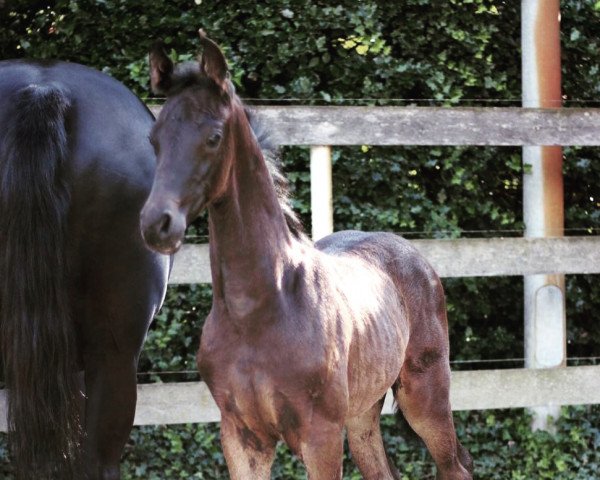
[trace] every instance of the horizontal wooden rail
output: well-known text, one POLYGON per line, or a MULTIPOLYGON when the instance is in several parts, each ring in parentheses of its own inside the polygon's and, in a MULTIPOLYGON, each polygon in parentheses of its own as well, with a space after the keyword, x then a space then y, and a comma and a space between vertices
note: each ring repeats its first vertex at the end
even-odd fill
MULTIPOLYGON (((431 263, 441 277, 506 276, 560 273, 571 274, 600 274, 600 236, 585 237, 459 239, 437 240, 413 240, 412 242, 431 263)), ((208 245, 192 245, 186 244, 176 256, 170 283, 176 284, 195 283, 211 283, 208 245)))
MULTIPOLYGON (((257 106, 253 108, 269 127, 278 143, 285 145, 454 145, 507 146, 562 145, 600 146, 600 109, 565 108, 561 109, 542 109, 510 107, 395 107, 338 106, 257 106)), ((151 111, 158 116, 161 106, 150 106, 151 111)))
MULTIPOLYGON (((475 410, 531 407, 549 405, 579 405, 600 403, 600 366, 585 366, 553 369, 514 369, 452 372, 451 404, 454 410, 475 410)), ((138 404, 135 421, 136 425, 153 424, 216 422, 220 420, 220 413, 210 394, 206 385, 202 382, 190 382, 188 383, 139 385, 138 390, 138 404)), ((391 394, 387 395, 383 414, 393 413, 393 400, 391 394)))
MULTIPOLYGON (((582 366, 552 369, 513 369, 452 372, 451 404, 454 410, 475 410, 534 407, 548 405, 579 405, 600 403, 600 366, 582 366)), ((138 386, 138 401, 135 419, 135 425, 193 423, 216 422, 220 420, 220 413, 205 383, 201 382, 187 382, 189 383, 144 384, 138 386)), ((5 391, 0 390, 0 431, 6 431, 6 404, 5 391)), ((392 413, 392 396, 388 394, 383 413, 392 413)))
MULTIPOLYGON (((561 145, 600 146, 600 109, 459 108, 423 107, 350 107, 263 106, 254 108, 271 129, 281 145, 491 145, 504 146, 561 145)), ((432 264, 442 277, 525 275, 556 273, 600 273, 600 237, 565 237, 561 238, 512 238, 433 240, 413 240, 414 244, 432 264)), ((521 369, 453 372, 451 399, 454 410, 509 408, 600 403, 600 365, 542 370, 521 369)), ((186 383, 140 385, 135 421, 136 425, 187 423, 219 421, 220 415, 204 382, 186 383)), ((211 279, 207 245, 185 245, 176 256, 170 283, 209 283, 211 279)), ((0 431, 6 431, 6 392, 0 389, 0 431)), ((389 394, 383 412, 391 414, 392 402, 389 394)), ((156 116, 161 107, 150 107, 156 116)))

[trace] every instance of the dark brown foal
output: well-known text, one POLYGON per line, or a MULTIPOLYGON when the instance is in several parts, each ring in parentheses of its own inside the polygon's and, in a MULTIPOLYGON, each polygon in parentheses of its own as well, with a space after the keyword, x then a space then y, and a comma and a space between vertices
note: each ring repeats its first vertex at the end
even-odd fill
POLYGON ((444 293, 436 273, 407 241, 388 233, 337 232, 313 245, 297 228, 288 209, 282 210, 277 188, 243 106, 227 77, 226 61, 217 45, 200 33, 204 51, 200 62, 174 67, 159 45, 150 53, 153 88, 169 97, 150 136, 158 157, 158 166, 152 191, 142 213, 142 227, 147 244, 162 253, 173 253, 181 244, 185 228, 205 207, 209 210, 210 253, 214 295, 212 309, 203 330, 197 364, 222 413, 222 442, 232 479, 268 479, 277 441, 282 438, 305 463, 310 479, 339 479, 342 475, 343 437, 346 428, 352 453, 365 479, 395 478, 383 448, 378 419, 386 391, 393 386, 399 406, 415 431, 424 439, 436 463, 439 479, 470 480, 471 460, 456 438, 449 401, 450 371, 444 293))

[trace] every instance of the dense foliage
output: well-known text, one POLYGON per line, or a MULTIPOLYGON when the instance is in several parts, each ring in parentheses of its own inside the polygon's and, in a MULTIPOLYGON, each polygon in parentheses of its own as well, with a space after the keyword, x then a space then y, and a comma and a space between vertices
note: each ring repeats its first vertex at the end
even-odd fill
MULTIPOLYGON (((506 411, 462 412, 456 415, 459 435, 474 456, 477 478, 489 480, 522 480, 541 479, 564 480, 594 480, 600 468, 600 434, 599 423, 592 420, 600 418, 600 406, 565 409, 556 424, 557 430, 555 436, 544 432, 531 432, 528 415, 520 410, 506 411)), ((128 449, 124 467, 126 480, 188 479, 192 478, 217 480, 226 477, 223 457, 217 442, 218 430, 216 425, 187 425, 174 428, 158 427, 135 428, 132 438, 132 443, 128 449), (169 461, 165 471, 165 460, 169 461)), ((421 442, 400 439, 393 416, 385 416, 382 420, 382 428, 388 453, 407 480, 433 480, 436 473, 421 442)), ((278 451, 272 477, 278 479, 300 479, 306 477, 298 462, 289 458, 289 452, 282 446, 278 451)), ((358 480, 362 478, 348 457, 344 467, 344 480, 358 480)))
MULTIPOLYGON (((319 104, 520 105, 520 2, 496 0, 405 0, 398 2, 379 0, 338 2, 274 0, 260 2, 191 0, 53 0, 26 2, 6 0, 0 10, 0 59, 19 57, 59 58, 91 65, 118 78, 143 97, 148 97, 147 47, 157 38, 164 39, 176 59, 191 59, 198 46, 196 31, 201 25, 225 48, 238 92, 251 102, 319 104)), ((519 148, 388 148, 366 146, 334 149, 335 227, 401 232, 409 238, 522 235, 521 186, 523 172, 519 148)), ((526 416, 520 411, 459 414, 461 436, 476 458, 480 478, 591 478, 598 463, 600 411, 596 408, 565 409, 556 438, 528 432, 526 416)), ((453 360, 522 359, 522 280, 513 278, 446 279, 453 360)), ((127 455, 127 478, 220 478, 224 469, 214 426, 136 428, 127 455)), ((205 286, 170 287, 167 301, 148 338, 141 364, 141 380, 195 379, 195 373, 166 375, 160 372, 193 372, 198 333, 210 304, 210 288, 205 286)), ((600 2, 594 0, 561 1, 564 93, 567 106, 596 106, 600 95, 600 2)), ((577 235, 596 233, 600 223, 600 165, 597 148, 565 148, 566 234, 577 235)), ((600 333, 594 313, 600 305, 600 289, 592 276, 567 277, 568 355, 572 356, 600 356, 600 333)), ((310 229, 308 150, 286 147, 282 154, 293 189, 294 205, 310 229)), ((422 451, 397 440, 389 418, 385 420, 387 443, 410 478, 430 478, 432 465, 422 451)), ((277 465, 279 478, 296 477, 298 469, 283 452, 277 465)), ((200 219, 190 231, 190 241, 206 236, 206 219, 200 219)), ((497 366, 522 366, 520 361, 493 364, 497 366)))
MULTIPOLYGON (((531 432, 528 414, 522 410, 498 411, 460 412, 455 415, 459 437, 474 456, 477 478, 489 480, 596 480, 600 469, 600 406, 564 408, 556 424, 556 433, 552 435, 542 431, 531 432)), ((224 459, 219 442, 219 429, 217 424, 135 427, 126 450, 122 468, 123 480, 186 480, 191 479, 220 480, 228 477, 224 459)), ((388 453, 403 474, 403 480, 434 480, 435 470, 425 449, 419 440, 405 439, 399 435, 393 416, 383 416, 382 429, 388 453)), ((306 475, 298 460, 290 455, 286 447, 281 445, 277 452, 272 477, 278 480, 305 479, 306 475)), ((10 468, 6 461, 5 443, 0 442, 0 478, 11 480, 10 468)), ((361 476, 347 455, 344 466, 344 480, 359 480, 361 476)))

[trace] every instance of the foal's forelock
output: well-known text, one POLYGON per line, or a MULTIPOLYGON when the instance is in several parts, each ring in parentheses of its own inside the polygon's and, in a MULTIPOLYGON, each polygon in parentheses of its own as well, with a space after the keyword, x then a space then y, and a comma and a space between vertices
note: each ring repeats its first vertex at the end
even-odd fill
MULTIPOLYGON (((169 78, 169 83, 163 86, 162 93, 167 97, 172 97, 191 87, 203 85, 207 85, 211 82, 202 72, 198 61, 188 61, 174 65, 172 74, 169 78)), ((228 78, 225 83, 225 92, 231 99, 236 95, 236 90, 232 81, 228 78)))

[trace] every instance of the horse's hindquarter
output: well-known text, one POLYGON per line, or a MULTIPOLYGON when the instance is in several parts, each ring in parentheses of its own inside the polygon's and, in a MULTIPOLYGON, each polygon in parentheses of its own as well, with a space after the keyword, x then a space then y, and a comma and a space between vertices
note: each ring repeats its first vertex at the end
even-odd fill
MULTIPOLYGON (((119 347, 139 348, 148 323, 164 297, 169 264, 168 259, 148 250, 143 243, 139 227, 139 213, 152 185, 155 157, 147 137, 153 122, 152 116, 138 98, 117 81, 95 70, 76 64, 49 61, 35 62, 17 60, 0 63, 0 97, 10 99, 12 93, 29 85, 52 86, 63 91, 70 104, 66 116, 68 150, 64 176, 69 188, 68 245, 70 274, 72 279, 75 320, 84 324, 108 320, 119 347)), ((100 332, 93 331, 88 334, 93 337, 100 332)))
POLYGON ((72 210, 70 217, 71 237, 79 240, 72 253, 79 270, 79 293, 87 299, 88 307, 110 321, 110 328, 119 346, 128 349, 140 345, 149 321, 160 305, 164 296, 170 262, 168 258, 151 251, 144 245, 139 228, 139 213, 150 191, 155 165, 155 158, 147 138, 152 124, 152 117, 132 94, 102 77, 97 89, 92 93, 77 90, 73 87, 73 95, 77 97, 74 106, 74 115, 88 120, 77 123, 71 145, 72 210))
POLYGON ((0 282, 9 282, 1 301, 6 306, 5 298, 22 299, 8 311, 18 328, 1 318, 4 363, 11 399, 9 416, 14 419, 15 453, 18 477, 87 478, 117 478, 119 459, 132 424, 136 402, 135 373, 138 355, 148 326, 165 293, 169 260, 144 248, 139 227, 139 212, 152 184, 154 156, 147 137, 153 121, 150 113, 128 89, 104 74, 82 66, 61 62, 0 61, 0 161, 2 200, 0 218, 5 218, 0 236, 4 276, 0 282), (78 360, 85 373, 85 415, 81 422, 76 413, 82 389, 71 374, 78 360), (24 373, 31 379, 25 388, 11 388, 24 383, 13 381, 24 373), (32 344, 40 355, 30 355, 32 344), (82 472, 77 462, 85 456, 82 472), (14 351, 3 347, 14 343, 14 351))

